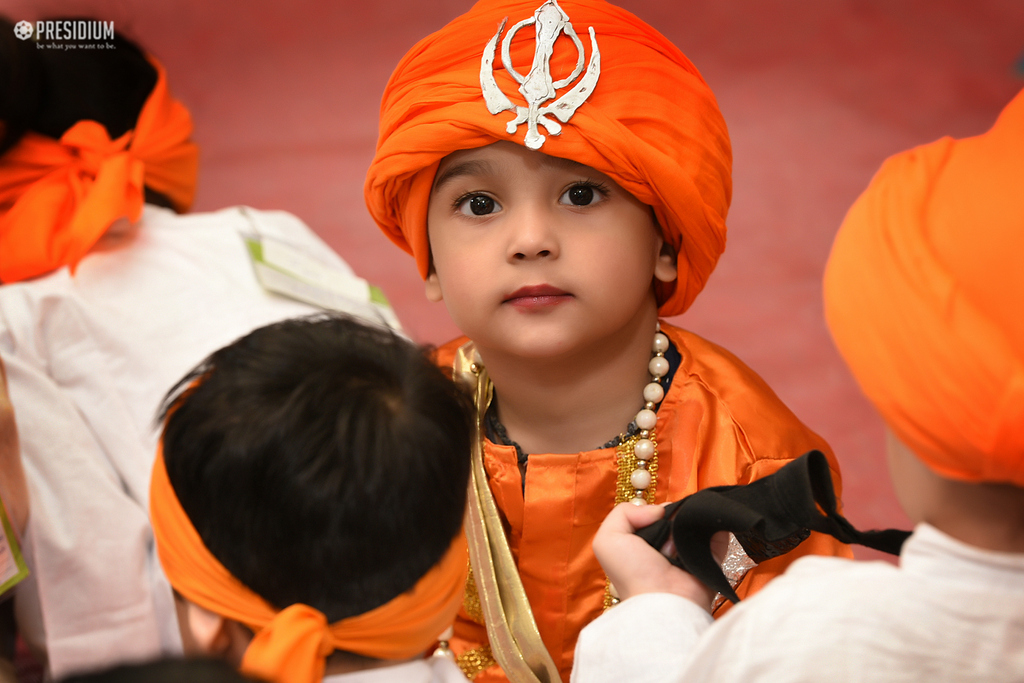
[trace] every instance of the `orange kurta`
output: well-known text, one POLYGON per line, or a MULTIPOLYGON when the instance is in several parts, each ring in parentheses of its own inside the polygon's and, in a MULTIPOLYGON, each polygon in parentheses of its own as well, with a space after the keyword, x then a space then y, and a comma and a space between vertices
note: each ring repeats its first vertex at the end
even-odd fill
MULTIPOLYGON (((618 468, 615 447, 571 454, 530 454, 524 489, 514 447, 487 442, 484 451, 484 464, 495 500, 504 517, 510 544, 543 641, 567 682, 579 631, 602 612, 606 578, 590 546, 598 527, 615 503, 618 468)), ((820 449, 828 455, 839 495, 840 491, 838 466, 826 443, 799 421, 758 375, 727 351, 691 333, 662 322, 662 329, 671 339, 683 358, 658 413, 658 468, 655 502, 673 501, 707 487, 748 483, 774 472, 810 449, 820 449)), ((814 534, 790 554, 765 562, 750 571, 736 590, 742 599, 757 590, 799 556, 813 554, 851 556, 848 547, 829 537, 814 534)), ((451 647, 458 655, 486 645, 486 630, 463 609, 460 613, 451 647)), ((468 340, 461 338, 438 349, 438 363, 450 367, 456 349, 468 340)), ((496 664, 474 678, 478 682, 505 680, 496 664)))

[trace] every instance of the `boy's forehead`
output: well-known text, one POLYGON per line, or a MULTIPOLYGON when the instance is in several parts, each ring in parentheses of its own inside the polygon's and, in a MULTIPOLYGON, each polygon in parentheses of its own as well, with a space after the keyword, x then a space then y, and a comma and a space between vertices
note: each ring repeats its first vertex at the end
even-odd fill
POLYGON ((519 161, 537 169, 554 169, 591 174, 605 175, 584 164, 568 159, 552 156, 543 152, 531 150, 511 142, 499 141, 483 147, 455 151, 442 159, 439 165, 433 186, 434 191, 456 178, 466 176, 477 176, 498 175, 508 170, 510 165, 519 161))

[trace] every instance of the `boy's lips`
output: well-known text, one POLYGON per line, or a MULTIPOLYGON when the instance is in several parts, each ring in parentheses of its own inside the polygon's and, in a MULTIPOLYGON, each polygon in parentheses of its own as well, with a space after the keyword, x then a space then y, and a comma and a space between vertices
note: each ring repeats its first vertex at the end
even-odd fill
POLYGON ((548 285, 524 286, 506 296, 503 302, 521 309, 533 309, 550 307, 572 300, 573 295, 558 288, 548 285))

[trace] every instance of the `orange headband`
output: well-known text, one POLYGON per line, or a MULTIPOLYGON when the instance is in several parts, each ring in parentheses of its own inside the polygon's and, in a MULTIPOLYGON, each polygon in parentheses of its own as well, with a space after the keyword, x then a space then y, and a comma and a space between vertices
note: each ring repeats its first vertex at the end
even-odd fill
POLYGON ((240 582, 208 551, 179 502, 167 476, 161 447, 157 454, 151 480, 150 505, 154 535, 161 564, 172 586, 189 601, 252 629, 256 634, 242 658, 241 672, 278 683, 319 683, 323 676, 326 656, 338 649, 380 659, 407 659, 423 653, 452 622, 461 603, 468 567, 468 551, 464 535, 460 532, 442 559, 413 588, 372 611, 328 625, 324 614, 309 606, 297 603, 278 611, 240 582))
MULTIPOLYGON (((662 35, 630 13, 600 0, 562 0, 559 4, 576 30, 589 60, 592 53, 588 28, 593 27, 600 54, 600 75, 590 95, 556 136, 548 133, 540 152, 580 162, 605 174, 654 210, 664 237, 678 252, 678 280, 655 285, 662 315, 684 313, 704 285, 725 247, 725 220, 731 196, 731 149, 726 127, 711 90, 685 55, 662 35)), ((481 147, 503 139, 524 145, 525 123, 510 135, 505 125, 516 116, 512 110, 490 115, 481 90, 481 57, 499 25, 507 17, 506 30, 531 17, 544 0, 481 0, 468 12, 413 47, 396 67, 383 95, 377 151, 363 190, 370 213, 390 239, 415 257, 421 276, 426 278, 431 264, 426 222, 429 196, 439 161, 454 151, 481 147)), ((528 72, 536 51, 535 27, 527 26, 517 33, 511 48, 511 59, 520 74, 528 72)), ((570 75, 577 61, 578 52, 564 35, 555 43, 550 65, 554 79, 570 75)), ((492 70, 498 87, 515 105, 525 104, 517 84, 501 64, 499 45, 492 70)))
POLYGON ((95 121, 81 120, 65 132, 59 141, 33 132, 26 133, 17 144, 0 159, 0 282, 8 283, 35 277, 67 265, 74 268, 115 220, 124 217, 134 222, 139 219, 144 201, 144 185, 168 197, 178 210, 188 210, 193 200, 198 164, 198 147, 190 141, 192 122, 186 107, 169 95, 164 69, 155 59, 149 58, 157 72, 157 82, 141 110, 135 129, 112 141, 104 127, 95 121))
POLYGON ((835 342, 864 391, 896 435, 936 473, 949 478, 973 482, 1000 482, 1024 485, 1024 269, 1024 91, 1009 104, 989 133, 961 140, 946 138, 889 158, 848 213, 835 241, 824 278, 826 316, 835 342))

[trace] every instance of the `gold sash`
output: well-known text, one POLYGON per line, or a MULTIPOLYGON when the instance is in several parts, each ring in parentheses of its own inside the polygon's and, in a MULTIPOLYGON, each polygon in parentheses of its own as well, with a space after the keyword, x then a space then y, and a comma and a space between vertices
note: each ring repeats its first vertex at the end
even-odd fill
POLYGON ((493 395, 493 387, 473 345, 470 341, 457 350, 453 364, 453 377, 473 390, 476 411, 472 452, 471 476, 466 515, 466 532, 469 543, 470 560, 493 656, 512 683, 558 683, 561 675, 543 643, 504 531, 501 518, 488 483, 483 461, 484 418, 493 395))

